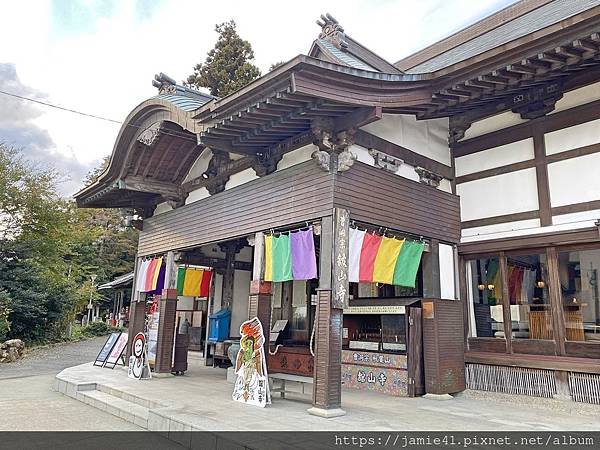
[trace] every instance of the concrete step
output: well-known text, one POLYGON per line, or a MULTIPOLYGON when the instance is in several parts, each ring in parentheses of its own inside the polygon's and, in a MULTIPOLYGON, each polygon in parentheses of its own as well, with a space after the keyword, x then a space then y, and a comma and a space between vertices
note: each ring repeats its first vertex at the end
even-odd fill
POLYGON ((99 391, 129 402, 139 405, 145 408, 150 409, 159 408, 165 406, 165 405, 159 402, 154 401, 146 399, 130 393, 104 385, 100 384, 95 387, 99 391))
POLYGON ((149 408, 99 390, 85 390, 83 391, 77 391, 76 396, 77 399, 96 408, 107 412, 113 415, 146 429, 148 426, 149 408))

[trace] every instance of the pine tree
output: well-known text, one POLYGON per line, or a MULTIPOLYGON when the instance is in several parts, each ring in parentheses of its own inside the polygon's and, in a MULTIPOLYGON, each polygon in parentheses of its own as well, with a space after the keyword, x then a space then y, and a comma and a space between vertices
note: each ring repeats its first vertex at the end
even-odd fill
POLYGON ((215 29, 219 36, 214 48, 208 52, 205 62, 198 64, 194 67, 194 73, 187 78, 187 84, 193 87, 202 87, 209 88, 212 95, 219 97, 224 97, 240 89, 261 75, 259 68, 253 64, 254 54, 250 43, 238 35, 235 22, 231 21, 216 25, 215 29))

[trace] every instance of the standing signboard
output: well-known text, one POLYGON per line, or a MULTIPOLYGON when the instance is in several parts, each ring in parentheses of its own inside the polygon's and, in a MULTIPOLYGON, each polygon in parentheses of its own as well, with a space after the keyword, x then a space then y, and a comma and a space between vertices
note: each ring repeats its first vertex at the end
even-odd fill
POLYGON ((99 353, 96 358, 93 365, 103 367, 109 355, 112 351, 114 346, 122 333, 120 332, 115 332, 110 334, 99 353))
POLYGON ((261 322, 256 316, 254 318, 243 323, 240 327, 240 349, 236 358, 235 371, 237 377, 232 396, 233 400, 258 406, 263 407, 271 403, 265 354, 264 349, 265 339, 261 322))
POLYGON ((105 362, 104 367, 108 367, 112 369, 117 365, 119 359, 123 359, 123 366, 124 364, 124 359, 122 356, 127 344, 128 340, 128 333, 121 333, 113 347, 108 357, 105 362))
POLYGON ((128 367, 128 377, 136 379, 147 379, 151 378, 150 367, 148 363, 147 352, 147 347, 145 334, 140 332, 134 338, 132 345, 132 349, 128 367))

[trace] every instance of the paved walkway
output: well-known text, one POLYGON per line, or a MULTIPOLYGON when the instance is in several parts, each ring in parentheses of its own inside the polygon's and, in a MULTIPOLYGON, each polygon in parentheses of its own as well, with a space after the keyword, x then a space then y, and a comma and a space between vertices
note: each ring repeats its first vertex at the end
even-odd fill
POLYGON ((581 406, 573 403, 554 401, 540 402, 532 398, 521 397, 513 401, 495 401, 508 398, 485 393, 480 399, 477 395, 464 394, 448 401, 439 401, 420 398, 396 398, 374 393, 349 390, 343 390, 343 407, 348 414, 334 419, 324 419, 309 415, 306 411, 310 406, 311 395, 291 394, 284 400, 274 395, 273 404, 263 409, 234 402, 231 398, 232 385, 225 381, 225 370, 202 367, 191 368, 185 376, 160 378, 140 381, 128 379, 124 368, 104 369, 85 364, 64 370, 57 378, 67 383, 95 383, 103 387, 104 392, 126 394, 155 403, 150 408, 148 428, 152 430, 199 430, 222 431, 234 430, 315 431, 379 431, 390 430, 413 431, 423 430, 456 431, 491 431, 514 430, 532 431, 555 430, 600 430, 600 407, 591 407, 587 414, 577 413, 581 406))
POLYGON ((36 348, 27 351, 25 358, 9 364, 0 364, 0 380, 10 378, 49 374, 55 375, 63 369, 89 361, 95 358, 106 339, 104 336, 77 342, 60 344, 36 348))
POLYGON ((127 430, 142 430, 138 426, 65 396, 53 390, 55 375, 63 368, 94 359, 106 338, 102 337, 76 343, 64 344, 34 350, 28 353, 25 358, 15 363, 0 364, 0 431, 43 431, 47 430, 66 431, 127 430))

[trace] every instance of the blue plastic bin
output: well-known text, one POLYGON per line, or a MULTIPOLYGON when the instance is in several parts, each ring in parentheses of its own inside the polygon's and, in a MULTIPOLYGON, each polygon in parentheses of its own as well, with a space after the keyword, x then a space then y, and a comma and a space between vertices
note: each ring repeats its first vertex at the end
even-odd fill
POLYGON ((231 315, 231 311, 227 309, 222 309, 216 313, 209 316, 209 333, 208 342, 221 342, 228 339, 229 335, 230 321, 231 315))

